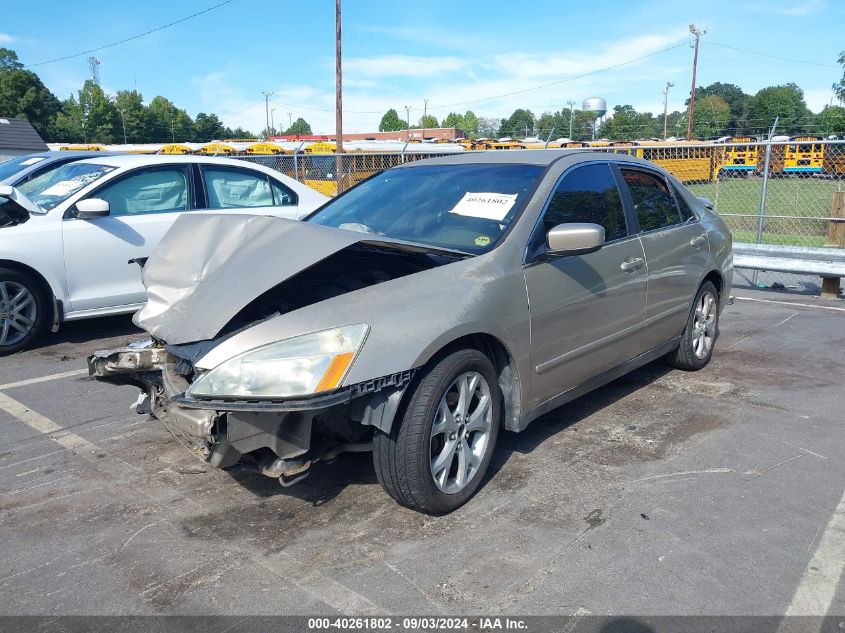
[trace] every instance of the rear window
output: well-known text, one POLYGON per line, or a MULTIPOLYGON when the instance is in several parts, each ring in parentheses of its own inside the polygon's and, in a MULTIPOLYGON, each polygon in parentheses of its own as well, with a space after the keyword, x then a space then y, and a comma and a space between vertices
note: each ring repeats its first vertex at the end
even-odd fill
POLYGON ((33 165, 45 160, 45 157, 41 156, 20 156, 4 162, 0 163, 0 181, 4 180, 33 165))
POLYGON ((680 222, 680 215, 673 196, 664 180, 655 174, 637 170, 622 169, 622 174, 631 194, 634 206, 639 221, 641 233, 675 225, 680 222))

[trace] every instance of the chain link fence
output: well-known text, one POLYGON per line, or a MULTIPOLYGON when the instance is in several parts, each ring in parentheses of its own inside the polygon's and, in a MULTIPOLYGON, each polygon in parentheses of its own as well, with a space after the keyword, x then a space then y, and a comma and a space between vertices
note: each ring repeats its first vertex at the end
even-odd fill
MULTIPOLYGON (((823 141, 812 139, 794 139, 789 141, 691 144, 629 143, 604 144, 583 149, 632 155, 649 160, 666 169, 687 185, 693 193, 711 200, 732 231, 736 242, 802 246, 825 246, 831 223, 845 221, 845 210, 836 194, 845 190, 845 141, 823 141)), ((238 158, 267 166, 301 182, 328 196, 333 196, 378 172, 406 162, 463 151, 460 146, 431 144, 411 151, 388 153, 311 154, 305 152, 264 156, 242 156, 238 158)))

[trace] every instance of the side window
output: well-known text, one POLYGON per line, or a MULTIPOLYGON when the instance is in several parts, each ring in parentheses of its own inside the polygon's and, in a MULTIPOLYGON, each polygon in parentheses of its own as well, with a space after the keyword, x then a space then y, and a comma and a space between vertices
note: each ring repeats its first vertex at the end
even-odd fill
POLYGON ((115 182, 94 193, 93 197, 104 199, 110 203, 110 216, 119 216, 181 211, 191 209, 189 178, 187 170, 182 167, 170 167, 162 169, 145 170, 120 178, 115 182))
POLYGON ((297 205, 297 197, 292 191, 283 185, 271 179, 270 181, 274 200, 274 206, 282 206, 297 205))
POLYGON ((622 169, 622 175, 629 189, 638 218, 641 232, 645 232, 670 226, 677 225, 680 221, 680 215, 673 196, 664 180, 656 175, 637 170, 622 169))
POLYGON ((627 233, 624 211, 620 195, 613 174, 607 164, 597 164, 579 167, 567 174, 554 190, 543 218, 544 228, 544 235, 556 225, 564 223, 594 223, 605 227, 605 240, 609 241, 625 237, 627 233))
POLYGON ((203 167, 203 171, 208 201, 208 208, 213 209, 244 207, 258 207, 273 206, 273 195, 266 175, 238 169, 209 167, 203 167))
POLYGON ((681 222, 689 222, 693 220, 698 220, 698 218, 693 211, 679 190, 675 186, 674 190, 675 198, 678 204, 680 210, 681 222))

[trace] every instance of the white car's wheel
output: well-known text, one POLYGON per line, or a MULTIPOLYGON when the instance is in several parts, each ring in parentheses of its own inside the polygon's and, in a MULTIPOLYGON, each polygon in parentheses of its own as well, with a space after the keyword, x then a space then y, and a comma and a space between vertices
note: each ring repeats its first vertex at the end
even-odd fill
POLYGON ((13 269, 0 268, 0 356, 11 354, 27 346, 43 332, 47 324, 48 302, 41 287, 31 276, 13 269))

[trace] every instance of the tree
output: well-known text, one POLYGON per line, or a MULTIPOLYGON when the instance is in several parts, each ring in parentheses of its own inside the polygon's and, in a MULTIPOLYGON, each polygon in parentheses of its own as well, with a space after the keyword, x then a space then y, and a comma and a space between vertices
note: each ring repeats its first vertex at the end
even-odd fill
POLYGON ((812 122, 810 112, 805 103, 802 90, 795 83, 789 83, 784 85, 768 87, 757 92, 751 100, 749 108, 749 131, 763 133, 768 131, 774 122, 775 117, 779 117, 777 132, 795 134, 807 129, 812 122))
POLYGON ((728 125, 731 115, 730 107, 724 98, 714 95, 706 95, 696 102, 693 118, 693 133, 696 138, 704 139, 722 136, 728 125))
POLYGON ((61 104, 52 92, 44 86, 37 74, 24 69, 13 50, 0 47, 0 117, 26 118, 45 140, 52 140, 52 122, 61 110, 61 104))
POLYGON ((840 106, 835 106, 827 105, 818 116, 818 126, 820 130, 825 136, 834 135, 841 137, 845 135, 845 108, 840 106))
POLYGON ((193 122, 185 110, 177 109, 173 103, 161 96, 155 96, 148 106, 148 128, 150 132, 150 141, 168 143, 189 141, 194 138, 193 122))
POLYGON ((467 110, 463 116, 463 126, 459 128, 464 131, 468 136, 473 137, 478 135, 479 119, 473 111, 467 110))
POLYGON ((522 109, 516 109, 509 118, 502 120, 497 134, 501 137, 509 136, 513 137, 530 135, 533 131, 535 126, 535 118, 533 114, 530 110, 522 109))
POLYGON ((630 105, 616 105, 613 110, 613 116, 606 119, 599 129, 599 136, 612 140, 637 140, 635 139, 657 137, 658 133, 662 136, 662 117, 658 120, 653 117, 651 113, 639 113, 630 105))
POLYGON ((222 123, 215 114, 207 114, 202 112, 197 114, 193 124, 193 138, 199 142, 206 142, 214 140, 220 140, 224 135, 223 133, 224 127, 222 123))
POLYGON ((436 128, 441 127, 436 117, 430 114, 426 114, 420 118, 419 122, 418 127, 423 128, 436 128))
MULTIPOLYGON (((697 97, 714 96, 721 97, 728 104, 730 112, 729 121, 724 132, 729 135, 736 136, 747 133, 748 113, 751 97, 735 84, 716 82, 706 87, 697 87, 696 92, 697 97)), ((689 105, 689 98, 684 104, 689 105)))
POLYGON ((398 131, 406 129, 406 123, 401 119, 400 119, 396 110, 391 107, 383 116, 379 125, 379 131, 383 132, 398 131))
POLYGON ((120 127, 115 130, 115 136, 122 140, 125 128, 126 143, 144 143, 150 140, 146 129, 147 117, 147 110, 143 103, 143 96, 136 90, 118 90, 113 101, 119 116, 120 127))
POLYGON ((495 117, 479 117, 478 122, 477 131, 478 137, 487 138, 491 138, 496 136, 503 120, 495 117))
POLYGON ((312 130, 310 126, 303 118, 299 117, 292 124, 285 133, 289 135, 312 135, 312 130))
POLYGON ((838 63, 843 66, 843 75, 842 79, 835 83, 834 83, 832 87, 837 97, 841 101, 845 101, 845 51, 840 53, 840 54, 837 60, 838 63))
POLYGON ((465 121, 464 116, 454 112, 450 112, 443 120, 442 125, 443 127, 448 128, 464 129, 465 121))
POLYGON ((111 100, 93 80, 89 79, 85 81, 82 89, 78 92, 77 105, 78 109, 77 117, 81 119, 83 127, 83 134, 86 142, 110 144, 115 142, 115 131, 120 127, 119 114, 111 100))
POLYGON ((257 139, 257 135, 242 128, 239 126, 233 130, 225 128, 222 135, 223 138, 234 139, 257 139))

